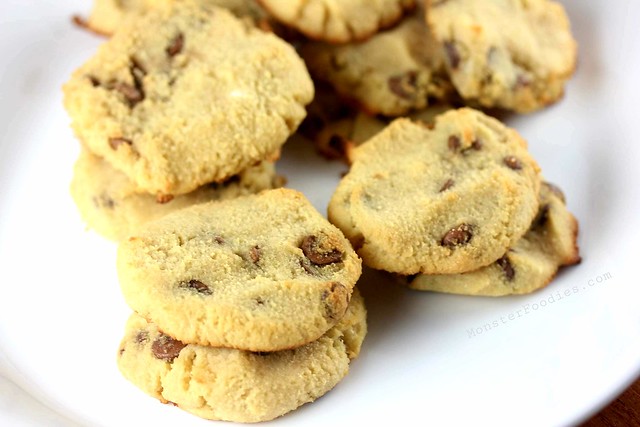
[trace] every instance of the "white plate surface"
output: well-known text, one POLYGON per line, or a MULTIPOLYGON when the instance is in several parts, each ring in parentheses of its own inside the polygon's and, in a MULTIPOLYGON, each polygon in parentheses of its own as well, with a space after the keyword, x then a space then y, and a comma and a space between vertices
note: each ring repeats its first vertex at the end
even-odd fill
MULTIPOLYGON (((568 205, 580 220, 583 264, 563 271, 549 287, 529 296, 488 299, 414 292, 394 287, 369 274, 361 284, 369 309, 369 335, 347 378, 323 398, 269 424, 281 426, 359 425, 382 421, 397 425, 512 425, 551 426, 575 424, 603 406, 633 380, 640 371, 640 286, 636 272, 640 240, 640 149, 638 125, 640 114, 640 2, 565 0, 580 46, 580 66, 561 103, 544 111, 508 120, 525 136, 547 179, 560 185, 568 196, 568 205)), ((115 273, 115 245, 85 230, 67 191, 78 147, 61 104, 61 86, 71 72, 93 53, 101 39, 71 26, 71 14, 88 12, 88 1, 2 0, 0 7, 0 426, 130 426, 217 426, 149 398, 121 377, 115 365, 115 354, 129 310, 121 297, 115 273)), ((289 144, 279 167, 290 178, 289 186, 302 190, 322 213, 344 167, 318 158, 308 146, 289 144)))

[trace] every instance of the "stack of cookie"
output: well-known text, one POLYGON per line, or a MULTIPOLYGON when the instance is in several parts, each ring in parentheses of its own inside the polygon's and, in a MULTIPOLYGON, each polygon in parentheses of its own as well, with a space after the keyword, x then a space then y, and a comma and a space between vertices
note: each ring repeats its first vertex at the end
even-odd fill
POLYGON ((447 112, 436 117, 434 125, 399 118, 367 142, 353 150, 351 170, 341 181, 329 204, 329 219, 345 233, 367 266, 405 276, 414 289, 478 295, 500 295, 528 293, 549 283, 560 266, 574 264, 580 260, 576 243, 577 222, 566 209, 562 193, 553 186, 542 181, 539 166, 527 151, 527 145, 515 130, 476 110, 466 108, 447 112))
POLYGON ((137 312, 130 318, 118 357, 119 367, 124 376, 150 395, 205 418, 243 422, 253 422, 273 419, 319 397, 331 389, 347 374, 350 360, 357 356, 366 332, 366 309, 355 285, 361 273, 361 262, 344 235, 317 212, 302 194, 293 190, 280 189, 226 201, 205 203, 180 210, 148 224, 120 245, 118 253, 118 273, 125 300, 137 312))
POLYGON ((83 151, 77 164, 72 192, 85 220, 99 232, 110 238, 121 239, 145 222, 192 203, 209 200, 230 198, 278 186, 281 182, 275 175, 273 162, 278 156, 281 147, 306 115, 305 106, 313 99, 314 89, 305 65, 292 47, 281 39, 233 16, 229 11, 213 6, 206 2, 180 1, 156 7, 144 14, 135 14, 125 21, 95 55, 75 72, 64 88, 64 103, 83 151))
POLYGON ((424 0, 310 0, 290 3, 277 0, 96 0, 87 27, 112 36, 91 59, 77 70, 64 88, 64 101, 82 148, 71 187, 73 196, 89 227, 120 242, 117 269, 124 298, 133 311, 117 356, 121 373, 149 395, 205 418, 243 422, 269 421, 327 393, 347 374, 350 361, 358 355, 367 329, 364 303, 356 287, 362 264, 398 275, 412 289, 491 296, 527 293, 546 285, 561 266, 578 263, 577 226, 558 188, 545 182, 523 139, 511 128, 471 107, 530 112, 558 101, 576 65, 576 48, 564 9, 554 1, 424 0), (283 189, 273 167, 283 145, 310 112, 299 132, 313 139, 325 155, 347 158, 351 166, 329 203, 329 222, 299 192, 283 189), (292 35, 297 49, 269 31, 292 35), (316 79, 317 96, 308 69, 316 79))

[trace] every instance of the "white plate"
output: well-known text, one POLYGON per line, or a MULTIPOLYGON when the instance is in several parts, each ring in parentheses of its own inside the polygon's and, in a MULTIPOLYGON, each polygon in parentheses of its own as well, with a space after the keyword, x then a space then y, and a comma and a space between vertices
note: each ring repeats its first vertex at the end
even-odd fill
MULTIPOLYGON (((570 0, 565 1, 581 48, 579 69, 562 102, 542 112, 509 120, 525 136, 547 179, 560 185, 568 195, 569 207, 580 220, 583 264, 563 271, 549 287, 529 296, 489 299, 411 292, 382 282, 373 274, 362 286, 369 310, 369 336, 348 377, 325 397, 275 421, 273 425, 352 425, 375 421, 403 425, 563 425, 575 423, 604 405, 634 379, 640 370, 640 288, 635 271, 640 241, 640 148, 638 126, 640 83, 640 3, 633 0, 605 2, 570 0)), ((115 354, 129 310, 121 297, 115 273, 115 245, 85 230, 67 191, 78 147, 61 104, 60 87, 74 69, 90 56, 101 40, 70 25, 71 14, 88 12, 88 1, 1 0, 0 15, 0 379, 0 425, 201 426, 213 425, 148 397, 122 378, 115 365, 115 354)), ((307 146, 290 144, 279 167, 290 178, 290 186, 303 190, 323 213, 344 166, 317 158, 307 146)))

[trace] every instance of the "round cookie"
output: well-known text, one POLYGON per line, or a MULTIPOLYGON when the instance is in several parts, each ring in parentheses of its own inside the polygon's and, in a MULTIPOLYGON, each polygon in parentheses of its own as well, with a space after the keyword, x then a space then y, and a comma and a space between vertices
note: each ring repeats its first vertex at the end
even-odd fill
POLYGON ((343 43, 366 39, 380 30, 393 25, 400 20, 405 12, 414 8, 416 0, 293 0, 258 0, 266 10, 278 20, 287 25, 299 31, 311 39, 322 40, 333 43, 343 43))
POLYGON ((269 161, 262 162, 245 170, 223 182, 203 186, 192 192, 174 197, 160 198, 141 191, 122 173, 110 166, 107 162, 83 148, 74 168, 74 173, 70 188, 72 196, 86 224, 100 234, 112 240, 120 240, 133 233, 144 224, 187 206, 208 201, 230 199, 282 186, 284 179, 276 175, 274 164, 269 161))
POLYGON ((312 74, 331 83, 340 96, 357 104, 369 114, 381 114, 389 116, 398 116, 407 114, 412 110, 425 108, 429 102, 429 98, 446 99, 452 96, 453 88, 447 77, 444 59, 439 45, 432 37, 424 21, 422 14, 415 14, 393 29, 377 34, 363 43, 343 45, 333 45, 317 42, 311 42, 302 46, 301 53, 312 74))
POLYGON ((523 112, 533 111, 557 101, 563 95, 565 83, 574 72, 577 61, 577 45, 571 33, 569 20, 561 4, 547 0, 495 0, 489 1, 467 0, 431 0, 427 13, 427 19, 435 38, 440 42, 451 80, 462 97, 485 107, 497 107, 523 112))
MULTIPOLYGON (((154 7, 163 6, 175 0, 93 0, 93 5, 90 14, 85 23, 88 28, 97 33, 111 36, 122 24, 126 20, 138 13, 143 13, 154 7)), ((242 17, 250 17, 258 20, 267 16, 265 13, 257 4, 254 0, 196 0, 202 3, 206 3, 228 9, 237 16, 242 17)))
POLYGON ((209 182, 221 182, 277 151, 306 115, 305 106, 313 97, 313 85, 303 62, 289 44, 234 17, 227 10, 189 1, 175 1, 164 7, 155 8, 139 18, 127 21, 111 39, 101 46, 97 54, 75 72, 64 88, 64 104, 72 119, 72 127, 79 138, 92 151, 126 174, 138 187, 151 194, 174 195, 187 193, 209 182))
POLYGON ((353 296, 345 315, 340 322, 315 341, 294 349, 267 353, 257 353, 239 350, 184 344, 160 332, 157 326, 134 313, 129 319, 118 355, 118 366, 124 377, 148 394, 166 403, 173 403, 182 409, 207 419, 246 422, 266 421, 278 417, 320 397, 330 390, 348 373, 350 361, 357 357, 367 331, 366 312, 363 299, 355 288, 353 296))
POLYGON ((563 195, 556 187, 544 182, 541 189, 540 210, 528 232, 497 261, 490 265, 468 273, 448 275, 418 275, 408 279, 408 285, 411 289, 470 295, 495 296, 530 293, 547 285, 554 277, 561 266, 573 265, 580 262, 579 250, 577 244, 578 223, 565 206, 563 195))
POLYGON ((478 111, 466 108, 440 114, 431 126, 413 122, 407 119, 397 119, 373 138, 354 150, 351 170, 340 182, 329 204, 329 219, 341 229, 350 240, 367 266, 400 274, 452 274, 475 270, 500 258, 528 229, 537 211, 540 182, 539 167, 527 150, 526 142, 512 129, 478 111))
POLYGON ((124 298, 132 309, 156 324, 162 331, 183 342, 256 351, 271 351, 297 347, 316 339, 337 323, 345 311, 354 285, 361 273, 361 262, 346 238, 317 211, 302 194, 294 190, 278 189, 230 200, 200 204, 175 212, 149 224, 119 246, 117 267, 124 298))

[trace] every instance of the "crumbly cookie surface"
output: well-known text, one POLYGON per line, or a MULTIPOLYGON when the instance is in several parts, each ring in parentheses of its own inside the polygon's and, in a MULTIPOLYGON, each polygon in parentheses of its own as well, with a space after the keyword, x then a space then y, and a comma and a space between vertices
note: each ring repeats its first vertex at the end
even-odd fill
POLYGON ((79 139, 92 151, 126 174, 138 187, 152 194, 174 195, 187 193, 207 183, 223 181, 277 151, 306 115, 305 106, 313 97, 313 86, 305 66, 292 47, 277 37, 238 20, 225 9, 184 1, 155 8, 139 19, 127 21, 121 30, 101 46, 97 54, 75 72, 64 88, 64 103, 72 119, 72 126, 79 139))
POLYGON ((200 187, 192 192, 174 197, 160 198, 142 191, 123 173, 115 169, 107 162, 83 149, 74 167, 74 173, 70 188, 72 196, 87 226, 103 236, 113 240, 120 240, 133 233, 144 224, 177 210, 188 206, 209 201, 230 199, 241 196, 257 193, 263 190, 280 187, 283 183, 284 179, 276 175, 273 162, 265 161, 249 168, 221 183, 214 183, 200 187))
POLYGON ((398 119, 373 138, 354 150, 352 168, 339 184, 329 204, 329 219, 341 229, 354 245, 364 264, 374 268, 407 275, 421 272, 427 274, 451 274, 474 270, 498 260, 527 230, 537 211, 540 183, 539 166, 527 151, 526 143, 515 130, 508 128, 497 120, 475 110, 466 108, 447 112, 437 117, 433 126, 415 123, 407 119, 398 119))
POLYGON ((184 344, 160 332, 157 326, 136 314, 132 315, 128 322, 118 355, 118 366, 123 375, 134 384, 148 394, 166 403, 170 402, 187 411, 208 419, 242 422, 255 422, 273 419, 316 399, 330 390, 348 373, 350 361, 357 357, 367 331, 365 302, 355 288, 353 296, 345 315, 338 324, 314 341, 296 349, 265 353, 184 344))
POLYGON ((528 232, 497 261, 490 265, 471 272, 451 275, 419 275, 408 280, 408 287, 418 290, 442 292, 469 295, 498 296, 530 293, 547 285, 556 274, 559 268, 580 262, 579 250, 577 244, 578 223, 571 213, 567 210, 562 193, 554 186, 544 182, 541 188, 540 209, 528 232))
POLYGON ((151 223, 119 245, 117 264, 120 282, 125 299, 131 307, 166 333, 183 342, 259 351, 270 351, 293 348, 315 340, 338 322, 345 312, 354 285, 361 273, 361 262, 346 238, 317 211, 300 192, 286 189, 279 189, 221 202, 211 202, 185 208, 151 223))
POLYGON ((303 45, 301 53, 312 74, 331 83, 340 96, 354 102, 370 114, 381 114, 389 116, 398 116, 406 114, 413 110, 425 108, 429 103, 429 98, 446 99, 452 95, 453 89, 446 74, 444 59, 438 43, 432 37, 422 15, 417 13, 407 18, 395 28, 379 33, 362 43, 342 45, 313 42, 303 45))
POLYGON ((258 0, 266 10, 283 23, 294 28, 312 39, 327 41, 333 43, 343 43, 366 39, 381 29, 391 26, 400 20, 405 12, 414 8, 416 0, 258 0))
MULTIPOLYGON (((173 1, 181 1, 179 0, 93 0, 93 4, 91 12, 86 23, 91 30, 104 35, 112 35, 122 24, 126 20, 139 13, 143 13, 155 7, 159 7, 164 6, 173 1)), ((266 16, 265 13, 254 0, 193 0, 199 2, 221 7, 228 9, 237 16, 242 17, 249 17, 257 20, 266 16)))
POLYGON ((547 0, 496 0, 488 1, 466 0, 431 0, 427 12, 427 19, 434 36, 440 42, 451 80, 462 97, 485 107, 498 107, 523 112, 528 112, 539 109, 556 101, 563 95, 565 83, 575 70, 577 59, 577 45, 571 33, 569 20, 561 4, 547 0))

